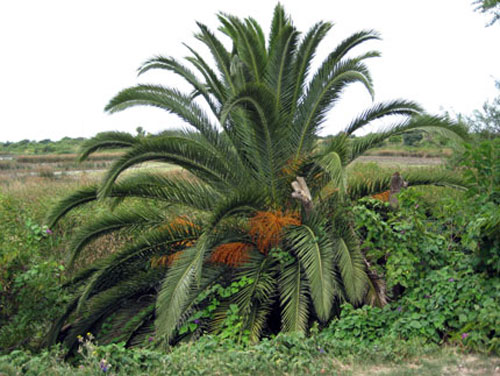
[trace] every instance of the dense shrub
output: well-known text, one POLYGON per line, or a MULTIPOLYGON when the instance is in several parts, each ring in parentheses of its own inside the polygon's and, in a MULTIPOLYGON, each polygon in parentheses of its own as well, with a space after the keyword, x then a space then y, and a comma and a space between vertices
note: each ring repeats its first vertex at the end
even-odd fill
POLYGON ((422 133, 418 131, 413 131, 415 132, 409 132, 403 135, 403 141, 404 145, 409 146, 414 146, 418 144, 423 138, 423 137, 422 133))
POLYGON ((64 268, 58 259, 56 251, 59 241, 53 238, 52 231, 45 226, 38 225, 40 222, 33 219, 41 210, 39 198, 33 198, 32 203, 9 193, 0 193, 0 220, 2 224, 2 230, 0 234, 0 352, 22 346, 32 347, 37 345, 45 334, 47 326, 56 315, 60 313, 61 305, 65 303, 65 295, 60 287, 64 268))
MULTIPOLYGON (((356 310, 350 306, 345 306, 340 318, 330 325, 335 340, 355 338, 368 343, 382 340, 386 337, 404 339, 420 338, 427 342, 438 343, 457 343, 475 351, 499 352, 498 334, 495 328, 500 327, 500 315, 498 308, 500 301, 500 279, 476 268, 478 256, 476 248, 468 246, 476 234, 471 228, 474 221, 468 221, 461 215, 457 215, 458 209, 476 212, 476 217, 483 215, 475 200, 455 200, 449 197, 442 198, 440 205, 446 208, 437 210, 426 204, 423 195, 410 188, 399 196, 401 210, 395 212, 389 209, 388 205, 374 200, 365 200, 355 207, 358 229, 365 239, 363 246, 369 260, 377 266, 379 274, 385 278, 389 295, 394 301, 383 308, 365 307, 356 310)), ((483 243, 482 249, 498 252, 483 243)))

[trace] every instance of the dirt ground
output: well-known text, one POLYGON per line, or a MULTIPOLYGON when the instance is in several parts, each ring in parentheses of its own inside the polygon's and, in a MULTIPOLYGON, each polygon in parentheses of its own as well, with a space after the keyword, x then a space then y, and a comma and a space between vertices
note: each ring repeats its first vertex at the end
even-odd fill
POLYGON ((468 354, 458 354, 454 352, 435 357, 426 357, 398 365, 376 365, 363 367, 352 367, 349 373, 356 376, 366 376, 370 375, 385 376, 399 376, 399 375, 412 376, 500 376, 500 358, 468 354))

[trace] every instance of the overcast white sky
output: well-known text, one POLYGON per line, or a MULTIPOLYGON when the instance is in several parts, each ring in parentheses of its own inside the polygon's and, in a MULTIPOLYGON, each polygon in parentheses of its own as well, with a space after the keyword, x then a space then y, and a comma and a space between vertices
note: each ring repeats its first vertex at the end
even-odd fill
MULTIPOLYGON (((162 54, 180 58, 187 55, 183 42, 195 47, 200 46, 192 36, 196 29, 195 21, 201 21, 213 29, 217 27, 216 12, 221 11, 243 17, 254 16, 268 32, 275 1, 265 0, 240 1, 230 0, 195 1, 191 0, 170 1, 150 0, 79 0, 6 0, 0 2, 0 141, 59 139, 63 137, 92 136, 101 131, 114 130, 133 132, 139 126, 152 133, 183 124, 174 117, 154 108, 139 108, 112 115, 105 114, 103 109, 109 99, 123 88, 142 82, 161 83, 168 86, 177 86, 179 81, 167 73, 149 73, 138 79, 135 72, 140 64, 153 55, 162 54)), ((429 112, 438 113, 446 110, 469 113, 497 94, 493 79, 500 79, 500 24, 485 28, 488 16, 473 12, 472 0, 322 0, 282 0, 299 30, 304 31, 321 19, 336 23, 329 38, 324 41, 318 57, 324 57, 341 40, 360 29, 374 29, 382 33, 383 41, 371 42, 370 47, 382 51, 382 57, 369 62, 374 81, 377 101, 398 98, 412 99, 423 105, 429 112)), ((356 114, 371 103, 368 95, 356 87, 345 92, 345 98, 332 113, 324 129, 323 134, 335 133, 356 114)))

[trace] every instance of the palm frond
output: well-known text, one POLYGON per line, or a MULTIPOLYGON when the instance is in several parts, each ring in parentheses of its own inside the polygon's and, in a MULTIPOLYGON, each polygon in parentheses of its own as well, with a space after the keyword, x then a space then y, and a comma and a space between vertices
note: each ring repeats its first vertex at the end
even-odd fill
POLYGON ((276 112, 281 112, 283 117, 290 114, 290 109, 292 105, 292 99, 294 86, 293 65, 299 33, 292 25, 283 26, 283 27, 270 49, 270 53, 268 65, 266 69, 265 81, 271 88, 274 93, 275 99, 275 108, 276 112))
POLYGON ((234 175, 234 171, 228 169, 227 162, 223 160, 210 148, 203 144, 188 138, 182 137, 165 136, 149 140, 145 140, 126 153, 113 164, 109 170, 100 189, 99 195, 106 196, 112 191, 114 182, 123 171, 135 165, 150 161, 160 161, 174 164, 186 169, 203 180, 211 182, 215 182, 221 185, 226 185, 234 175))
POLYGON ((150 207, 146 209, 123 209, 117 212, 104 214, 89 224, 82 227, 74 234, 69 247, 71 256, 69 263, 72 265, 84 247, 99 237, 120 230, 127 229, 130 231, 140 228, 154 227, 164 223, 165 217, 161 211, 152 210, 150 207))
POLYGON ((356 304, 362 301, 367 285, 367 277, 365 269, 365 265, 363 261, 363 257, 359 249, 359 246, 353 236, 346 232, 344 238, 338 237, 333 239, 334 243, 336 262, 339 268, 346 294, 347 299, 352 303, 356 304))
POLYGON ((175 175, 167 173, 141 172, 126 176, 114 185, 109 196, 114 197, 137 197, 165 201, 167 204, 185 206, 204 211, 210 210, 215 207, 215 203, 221 199, 221 194, 210 186, 202 182, 197 179, 191 178, 176 177, 175 175))
POLYGON ((307 224, 290 228, 286 238, 301 265, 304 270, 308 280, 312 301, 318 318, 324 322, 330 318, 330 313, 335 294, 339 293, 338 288, 335 283, 334 272, 334 243, 326 236, 320 233, 325 231, 321 227, 317 220, 307 224))
POLYGON ((176 89, 172 89, 158 85, 139 85, 122 90, 112 99, 104 109, 112 114, 135 106, 153 106, 165 110, 178 116, 201 133, 209 141, 216 146, 223 142, 216 127, 197 103, 193 101, 191 96, 182 93, 176 89))
POLYGON ((262 187, 257 187, 249 185, 248 186, 234 192, 230 192, 226 198, 220 201, 213 211, 209 226, 210 229, 214 229, 222 220, 233 216, 252 213, 262 208, 266 204, 267 196, 266 192, 262 190, 262 187))
POLYGON ((79 189, 68 196, 58 201, 49 211, 45 219, 45 222, 49 228, 53 228, 60 219, 66 214, 73 209, 79 206, 96 200, 97 196, 98 186, 94 185, 90 185, 79 189))
POLYGON ((244 324, 250 331, 250 336, 252 341, 257 341, 263 329, 265 317, 269 314, 270 307, 276 298, 277 282, 275 277, 276 273, 276 265, 273 260, 257 252, 252 252, 248 261, 243 264, 237 271, 235 275, 236 279, 246 278, 252 282, 244 285, 234 297, 234 301, 238 306, 243 318, 244 324))
POLYGON ((157 270, 150 270, 147 272, 138 273, 130 279, 126 280, 112 288, 107 290, 93 298, 86 307, 80 318, 73 323, 64 341, 65 346, 70 350, 77 344, 77 335, 84 335, 89 332, 93 332, 94 326, 103 318, 108 316, 119 309, 123 304, 135 296, 148 292, 157 285, 161 277, 161 273, 157 270))
POLYGON ((262 31, 257 28, 256 24, 248 19, 244 22, 237 17, 221 13, 217 16, 221 24, 220 30, 230 37, 233 41, 233 45, 239 58, 245 65, 252 76, 253 81, 259 83, 263 76, 267 60, 267 52, 263 43, 263 36, 262 31))
POLYGON ((412 130, 421 130, 433 134, 437 134, 458 143, 462 142, 467 136, 466 130, 460 125, 444 117, 427 115, 414 116, 409 120, 403 121, 388 127, 383 131, 358 138, 352 140, 351 145, 351 162, 359 156, 366 152, 366 151, 375 147, 385 140, 395 135, 399 135, 412 130))
POLYGON ((314 145, 316 136, 325 118, 326 114, 340 97, 341 92, 349 85, 356 82, 361 82, 371 93, 372 89, 371 77, 367 68, 359 59, 346 59, 336 63, 329 69, 324 68, 319 70, 313 78, 303 99, 297 109, 297 116, 294 122, 295 135, 293 140, 296 152, 295 154, 298 159, 304 151, 310 151, 314 145))
POLYGON ((276 190, 277 186, 276 178, 278 170, 280 164, 277 159, 277 153, 279 149, 275 146, 280 142, 279 133, 280 129, 276 126, 279 124, 279 115, 272 104, 275 100, 274 94, 264 86, 249 84, 225 104, 221 113, 221 123, 223 127, 234 108, 239 106, 244 108, 246 113, 251 120, 250 125, 252 128, 255 136, 255 140, 244 140, 248 143, 253 143, 256 150, 258 150, 259 156, 263 159, 260 168, 264 173, 268 182, 272 196, 276 200, 277 194, 276 190))
POLYGON ((102 262, 100 267, 97 271, 93 273, 91 280, 87 283, 79 299, 78 310, 85 304, 88 298, 104 290, 112 287, 121 280, 129 278, 135 274, 139 270, 148 268, 154 255, 171 255, 185 248, 191 243, 197 240, 200 235, 200 223, 194 223, 186 221, 186 223, 178 223, 179 221, 174 220, 160 228, 145 233, 135 242, 116 253, 110 256, 102 262))
POLYGON ((74 296, 72 299, 67 305, 65 310, 63 314, 57 318, 57 319, 52 325, 46 335, 43 342, 45 346, 49 347, 55 345, 57 342, 64 324, 76 308, 78 301, 79 297, 77 295, 76 299, 74 296))
POLYGON ((282 312, 282 330, 285 332, 298 332, 305 333, 307 326, 307 322, 309 314, 308 308, 309 302, 308 296, 309 292, 307 286, 305 275, 300 263, 296 262, 292 262, 284 266, 279 278, 280 297, 280 301, 282 312))
POLYGON ((89 156, 97 151, 101 150, 110 149, 124 149, 129 148, 135 145, 138 141, 137 137, 125 132, 105 132, 97 134, 95 137, 85 141, 82 145, 80 149, 79 162, 86 160, 89 156))
MULTIPOLYGON (((379 40, 380 38, 379 33, 373 30, 363 30, 353 34, 347 38, 342 41, 328 56, 323 63, 321 68, 319 70, 326 68, 342 60, 351 51, 356 47, 361 44, 368 41, 373 40, 379 40)), ((375 55, 379 54, 375 51, 375 55)))
POLYGON ((310 29, 301 41, 297 49, 297 51, 293 69, 295 69, 293 73, 296 79, 292 101, 291 115, 295 115, 295 109, 302 94, 309 70, 319 44, 324 38, 333 25, 328 22, 319 22, 310 29))
POLYGON ((268 317, 272 311, 272 307, 274 300, 276 299, 272 298, 268 301, 260 302, 254 302, 251 307, 250 312, 247 316, 246 324, 245 329, 249 330, 249 337, 250 343, 254 344, 258 342, 263 331, 265 326, 266 321, 268 317))
POLYGON ((200 237, 195 246, 185 250, 180 257, 176 259, 162 284, 157 300, 155 325, 157 336, 164 339, 168 342, 172 339, 179 320, 188 305, 188 299, 193 288, 193 284, 200 281, 202 266, 205 254, 210 246, 206 233, 200 237))
POLYGON ((279 2, 275 7, 273 11, 273 17, 271 23, 270 33, 268 39, 269 40, 268 55, 271 55, 271 51, 277 42, 280 34, 286 26, 290 26, 291 22, 290 18, 286 14, 284 8, 279 2))
POLYGON ((138 76, 152 69, 162 69, 174 72, 186 80, 191 85, 197 93, 201 94, 214 114, 217 115, 218 111, 218 105, 212 100, 211 95, 206 86, 206 84, 200 81, 195 74, 172 57, 157 56, 145 62, 138 70, 138 76))
POLYGON ((314 164, 307 175, 311 180, 314 179, 320 188, 319 193, 327 187, 333 190, 337 190, 343 193, 345 192, 347 183, 346 180, 346 175, 344 167, 344 161, 346 157, 345 152, 347 151, 340 145, 340 147, 336 150, 332 147, 330 151, 316 155, 314 159, 314 164))
MULTIPOLYGON (((466 189, 467 185, 462 176, 458 173, 441 168, 416 168, 414 169, 405 169, 400 171, 401 175, 409 186, 428 185, 446 186, 461 189, 466 189)), ((351 199, 355 200, 363 197, 368 196, 386 191, 390 188, 391 175, 395 172, 392 170, 379 170, 372 174, 362 173, 364 174, 354 173, 349 174, 348 183, 348 194, 351 199)))
POLYGON ((395 100, 384 103, 378 103, 362 113, 348 125, 344 132, 349 135, 360 129, 374 120, 382 118, 386 116, 399 115, 411 116, 422 112, 422 108, 414 102, 403 100, 395 100))
POLYGON ((100 332, 96 339, 101 344, 105 345, 111 343, 118 343, 123 342, 127 346, 128 346, 138 330, 148 321, 150 321, 154 316, 155 304, 151 302, 155 299, 153 294, 148 296, 141 296, 140 299, 135 299, 131 305, 126 305, 113 313, 113 320, 110 322, 105 322, 109 325, 106 332, 100 332))
MULTIPOLYGON (((201 55, 192 48, 186 45, 186 46, 193 55, 193 57, 185 57, 193 66, 197 68, 200 73, 204 76, 206 82, 207 88, 211 94, 215 96, 219 103, 223 103, 229 97, 229 93, 223 82, 219 78, 217 74, 203 58, 201 55)), ((219 115, 218 111, 214 114, 217 116, 219 115)), ((218 106, 216 110, 221 110, 218 106)))
POLYGON ((195 35, 195 37, 206 45, 209 49, 215 61, 219 71, 221 72, 224 79, 225 86, 230 88, 230 92, 234 94, 236 91, 236 86, 233 80, 230 69, 231 63, 231 55, 225 48, 222 42, 220 42, 214 34, 209 30, 207 26, 201 23, 197 22, 197 24, 201 32, 195 35))

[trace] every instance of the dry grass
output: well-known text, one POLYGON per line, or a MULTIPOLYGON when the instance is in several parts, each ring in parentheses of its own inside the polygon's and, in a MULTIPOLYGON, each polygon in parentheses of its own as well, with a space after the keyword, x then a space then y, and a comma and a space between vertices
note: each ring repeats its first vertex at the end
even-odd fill
POLYGON ((404 149, 381 148, 379 149, 375 149, 367 152, 365 155, 370 156, 383 156, 402 157, 425 158, 435 158, 448 157, 453 154, 453 150, 449 148, 435 149, 418 149, 420 150, 404 149))
POLYGON ((386 167, 392 166, 397 167, 401 167, 410 166, 414 167, 423 166, 436 166, 444 164, 442 158, 433 158, 429 157, 425 158, 421 157, 406 156, 374 156, 368 155, 357 158, 355 163, 362 162, 360 163, 373 162, 386 167))

